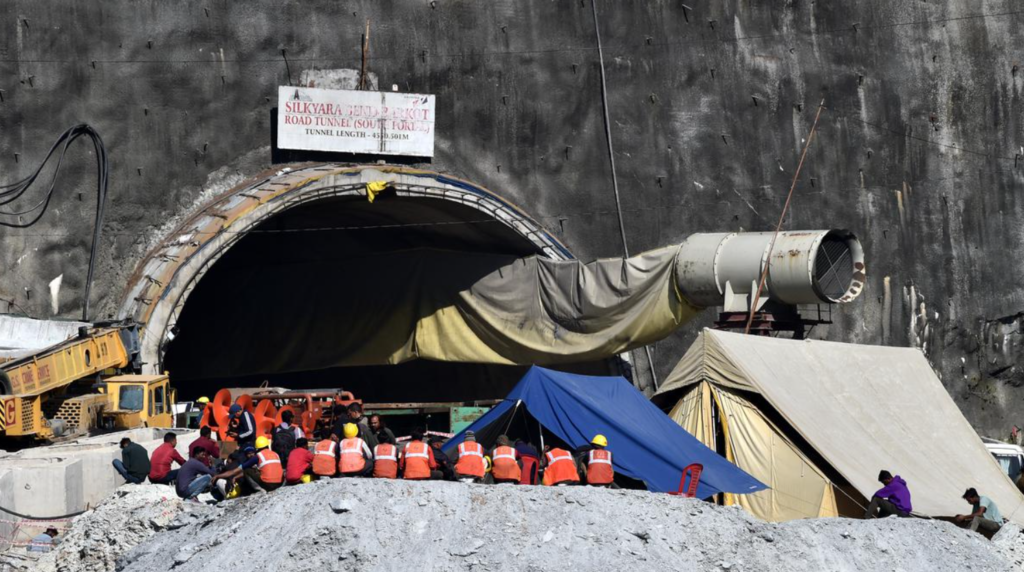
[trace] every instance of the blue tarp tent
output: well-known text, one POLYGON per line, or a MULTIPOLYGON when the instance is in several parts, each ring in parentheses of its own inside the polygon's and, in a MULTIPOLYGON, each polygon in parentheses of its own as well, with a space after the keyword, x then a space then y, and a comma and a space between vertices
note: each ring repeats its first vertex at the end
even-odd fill
POLYGON ((619 473, 644 482, 652 492, 678 491, 683 468, 692 463, 701 463, 704 468, 697 494, 698 498, 706 498, 719 492, 752 493, 767 487, 704 445, 668 417, 622 377, 595 377, 559 372, 533 366, 503 401, 445 444, 444 449, 450 456, 470 429, 480 436, 491 436, 480 439, 485 446, 507 427, 509 417, 521 406, 548 431, 575 448, 587 445, 594 434, 604 434, 608 439, 615 469, 619 473))

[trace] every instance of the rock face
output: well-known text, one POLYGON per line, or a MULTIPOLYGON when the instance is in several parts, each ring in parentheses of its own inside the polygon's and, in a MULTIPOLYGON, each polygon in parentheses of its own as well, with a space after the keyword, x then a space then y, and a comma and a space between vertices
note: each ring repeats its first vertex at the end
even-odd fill
POLYGON ((240 554, 249 554, 257 541, 261 557, 246 561, 252 572, 281 570, 298 561, 309 570, 401 570, 413 563, 421 570, 555 570, 567 567, 583 570, 727 570, 786 571, 851 570, 956 571, 966 569, 1006 572, 1012 568, 984 537, 943 522, 894 518, 881 520, 813 519, 778 525, 757 521, 738 508, 724 508, 698 501, 636 491, 612 491, 582 487, 564 488, 494 486, 353 479, 322 481, 225 503, 215 508, 188 503, 129 552, 121 541, 102 549, 109 556, 101 567, 91 555, 97 548, 80 544, 82 535, 112 535, 150 517, 120 501, 124 523, 92 520, 76 524, 66 543, 84 550, 60 550, 57 569, 66 572, 113 570, 112 556, 118 570, 148 572, 235 569, 240 554), (339 501, 348 502, 349 510, 339 511, 332 506, 339 501))
MULTIPOLYGON (((678 241, 693 232, 770 229, 777 219, 801 148, 820 100, 826 105, 787 224, 791 228, 846 227, 858 232, 869 255, 869 288, 861 300, 835 315, 835 324, 814 333, 831 339, 922 347, 967 415, 986 435, 1006 434, 1022 396, 1021 347, 1024 265, 1020 256, 1024 207, 1016 191, 1024 179, 1023 71, 1011 55, 1024 46, 1023 17, 1010 0, 975 5, 949 0, 926 2, 753 2, 732 0, 691 7, 669 2, 599 2, 611 119, 626 236, 632 253, 678 241)), ((622 254, 605 140, 593 20, 590 3, 504 0, 479 4, 444 1, 402 4, 334 1, 194 4, 161 0, 118 0, 67 7, 56 0, 13 0, 0 5, 6 33, 0 35, 0 185, 29 173, 61 131, 82 120, 95 126, 105 139, 112 162, 110 198, 92 301, 99 319, 112 313, 143 250, 174 220, 212 194, 271 165, 270 124, 278 86, 316 76, 350 81, 360 64, 361 33, 371 20, 370 67, 382 88, 437 94, 437 145, 432 168, 473 180, 522 206, 584 259, 622 254)), ((84 147, 71 149, 47 215, 29 230, 0 230, 1 310, 76 317, 81 310, 95 193, 92 160, 84 147)), ((666 374, 699 329, 715 319, 712 312, 653 348, 657 372, 666 374)), ((31 206, 40 195, 8 207, 31 206)))

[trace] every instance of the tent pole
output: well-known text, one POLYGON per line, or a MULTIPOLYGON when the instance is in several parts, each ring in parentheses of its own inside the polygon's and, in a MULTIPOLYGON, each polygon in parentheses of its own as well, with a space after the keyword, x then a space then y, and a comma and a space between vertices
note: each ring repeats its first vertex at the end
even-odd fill
POLYGON ((545 444, 544 446, 543 428, 542 424, 538 421, 538 425, 540 434, 540 439, 541 451, 542 455, 544 450, 545 444))

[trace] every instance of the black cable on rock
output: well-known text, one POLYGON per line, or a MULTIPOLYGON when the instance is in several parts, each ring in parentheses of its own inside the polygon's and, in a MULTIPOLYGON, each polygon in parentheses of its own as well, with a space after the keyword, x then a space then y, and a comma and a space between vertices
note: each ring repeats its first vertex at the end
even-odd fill
POLYGON ((92 140, 96 154, 98 179, 96 211, 92 243, 85 287, 82 320, 88 321, 90 302, 90 295, 105 209, 109 176, 109 164, 106 150, 101 137, 95 129, 86 124, 79 124, 65 131, 51 147, 48 153, 33 173, 23 179, 7 185, 0 185, 0 207, 10 204, 20 199, 40 176, 46 165, 60 147, 60 152, 45 195, 34 205, 24 210, 12 212, 0 209, 0 226, 12 228, 28 228, 37 223, 45 213, 53 196, 57 177, 65 155, 71 143, 80 137, 85 136, 92 140), (9 222, 2 217, 19 217, 35 213, 31 220, 24 222, 9 222))

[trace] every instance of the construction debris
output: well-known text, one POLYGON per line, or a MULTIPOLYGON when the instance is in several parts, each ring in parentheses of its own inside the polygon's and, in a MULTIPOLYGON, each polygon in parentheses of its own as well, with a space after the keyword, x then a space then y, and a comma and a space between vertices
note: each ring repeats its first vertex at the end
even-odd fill
POLYGON ((1010 523, 1006 523, 992 539, 992 543, 997 551, 1009 562, 1015 571, 1024 572, 1024 534, 1020 526, 1010 523))
MULTIPOLYGON (((70 530, 58 537, 59 543, 54 551, 42 555, 34 566, 25 569, 49 572, 104 572, 116 570, 116 559, 156 533, 183 525, 187 520, 174 520, 181 515, 198 515, 217 512, 215 508, 193 503, 186 504, 175 495, 173 488, 159 485, 123 485, 98 507, 74 519, 70 530)), ((0 570, 4 570, 2 557, 0 557, 0 570)))
POLYGON ((1013 570, 999 544, 941 521, 893 518, 870 521, 838 518, 801 520, 778 524, 762 522, 735 507, 720 507, 700 501, 638 491, 569 487, 473 486, 446 482, 415 482, 361 479, 336 479, 282 489, 274 493, 239 499, 213 507, 166 498, 169 488, 157 486, 122 487, 112 499, 94 511, 78 518, 59 550, 41 561, 37 569, 47 572, 235 570, 241 557, 252 572, 288 569, 300 561, 302 569, 377 571, 413 567, 424 570, 547 570, 568 567, 577 569, 781 571, 858 570, 944 571, 983 570, 994 572, 1013 570))

